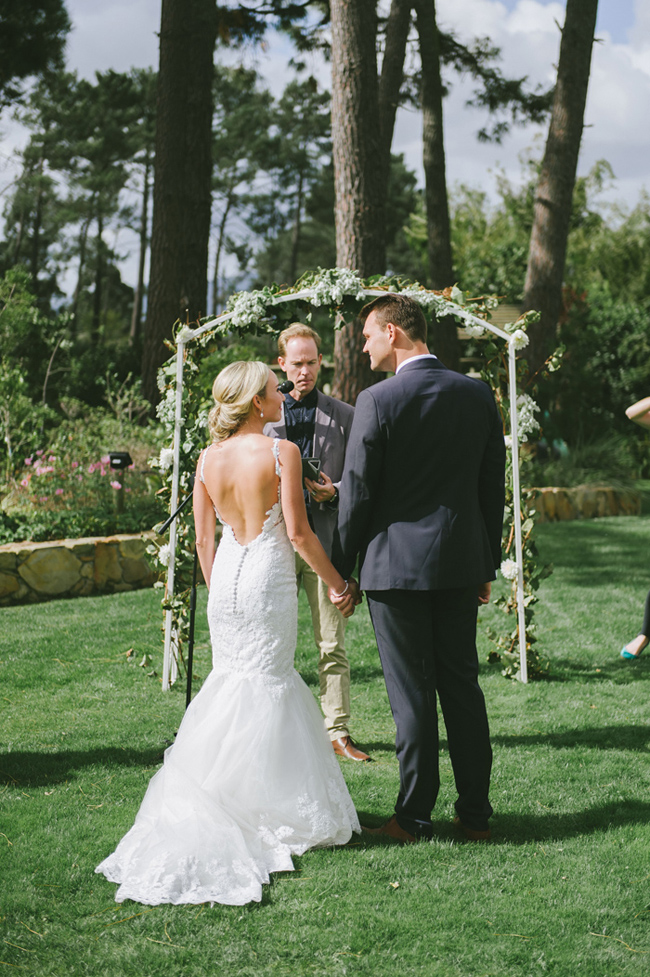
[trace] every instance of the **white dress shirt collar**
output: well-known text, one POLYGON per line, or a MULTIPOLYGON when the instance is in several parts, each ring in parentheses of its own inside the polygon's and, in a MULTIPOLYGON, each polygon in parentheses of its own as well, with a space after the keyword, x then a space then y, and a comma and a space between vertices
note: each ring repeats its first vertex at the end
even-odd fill
POLYGON ((430 359, 437 359, 436 354, 427 353, 425 354, 419 354, 402 361, 396 368, 395 375, 406 365, 414 362, 419 360, 430 359))

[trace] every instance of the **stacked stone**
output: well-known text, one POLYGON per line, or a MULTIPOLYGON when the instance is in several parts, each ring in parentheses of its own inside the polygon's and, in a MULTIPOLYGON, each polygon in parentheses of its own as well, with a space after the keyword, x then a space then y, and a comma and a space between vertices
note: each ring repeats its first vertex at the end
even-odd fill
POLYGON ((116 535, 108 537, 67 540, 40 543, 22 542, 0 546, 0 606, 40 602, 54 599, 133 590, 152 586, 158 576, 147 561, 146 548, 153 536, 150 532, 136 535, 116 535))
POLYGON ((618 490, 606 487, 579 486, 574 488, 560 488, 556 487, 536 488, 532 490, 534 494, 529 506, 536 511, 538 522, 565 521, 586 518, 613 516, 639 515, 641 511, 641 497, 631 490, 618 490))

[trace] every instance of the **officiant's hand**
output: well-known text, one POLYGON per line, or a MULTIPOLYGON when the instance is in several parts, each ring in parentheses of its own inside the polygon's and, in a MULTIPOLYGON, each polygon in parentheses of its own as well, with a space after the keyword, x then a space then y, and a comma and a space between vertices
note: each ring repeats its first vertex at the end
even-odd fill
POLYGON ((321 471, 320 476, 320 482, 305 478, 305 485, 314 501, 319 503, 331 501, 334 497, 336 493, 336 489, 332 481, 325 473, 321 471))

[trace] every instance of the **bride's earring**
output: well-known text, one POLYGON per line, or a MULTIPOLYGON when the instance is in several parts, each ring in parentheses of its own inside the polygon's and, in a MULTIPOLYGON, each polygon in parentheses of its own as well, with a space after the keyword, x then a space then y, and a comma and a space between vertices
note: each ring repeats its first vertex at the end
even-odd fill
POLYGON ((260 418, 263 418, 264 416, 264 415, 263 411, 260 411, 260 418))

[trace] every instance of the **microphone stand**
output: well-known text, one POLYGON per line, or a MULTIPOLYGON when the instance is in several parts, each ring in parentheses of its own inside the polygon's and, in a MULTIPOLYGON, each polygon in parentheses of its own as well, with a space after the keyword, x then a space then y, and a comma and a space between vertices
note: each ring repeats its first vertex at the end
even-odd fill
MULTIPOLYGON (((189 705, 192 697, 192 677, 194 642, 194 633, 196 606, 198 555, 197 548, 195 543, 194 552, 192 578, 190 594, 190 607, 189 622, 186 691, 186 710, 189 705)), ((160 527, 159 535, 163 535, 166 530, 191 500, 195 477, 193 473, 190 477, 190 490, 188 494, 177 508, 160 527)))

